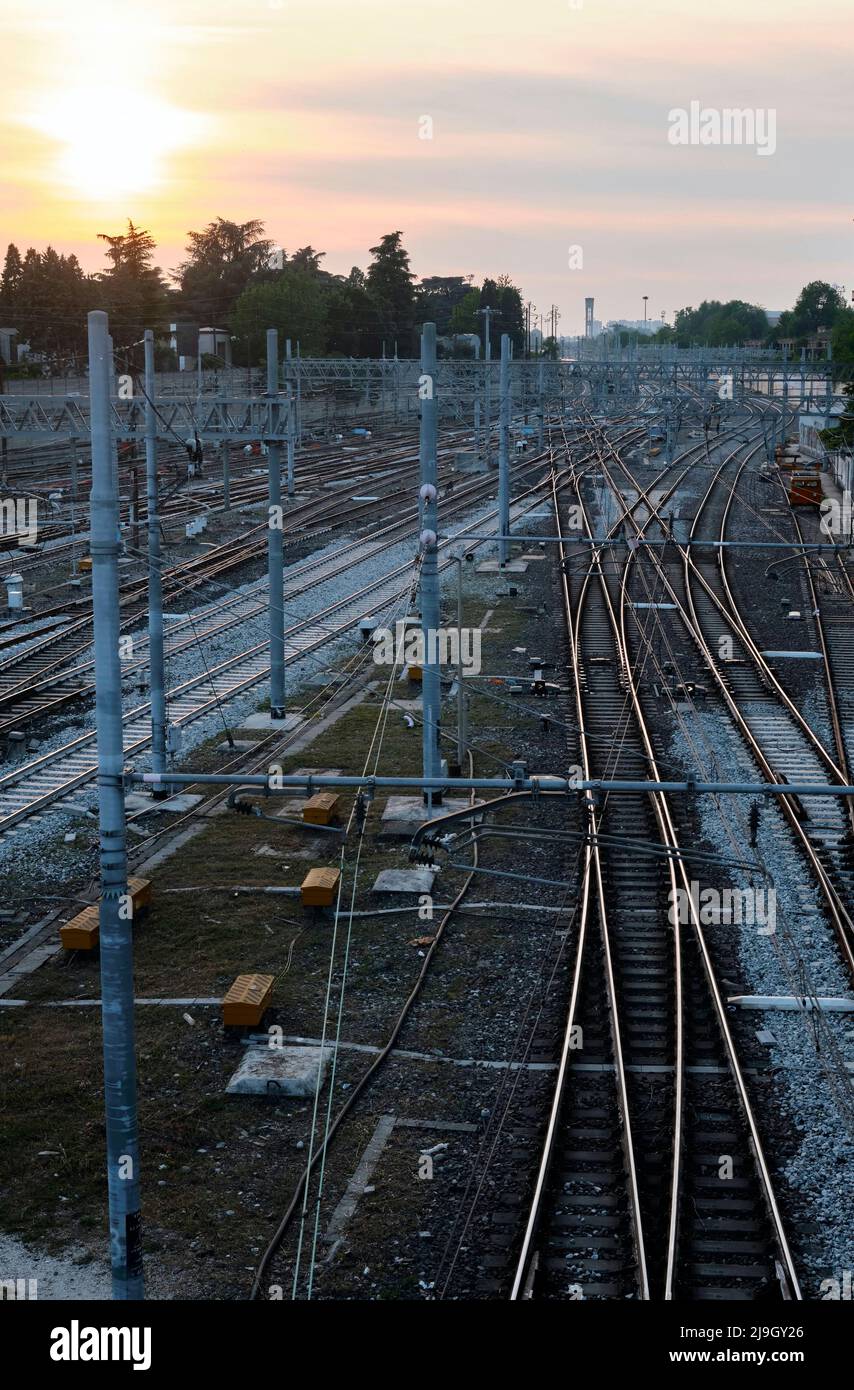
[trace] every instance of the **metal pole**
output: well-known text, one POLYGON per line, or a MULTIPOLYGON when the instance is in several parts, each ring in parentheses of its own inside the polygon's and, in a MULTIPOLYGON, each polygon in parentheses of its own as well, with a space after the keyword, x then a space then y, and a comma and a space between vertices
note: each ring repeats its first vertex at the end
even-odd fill
POLYGON ((164 771, 166 767, 166 721, 160 533, 158 491, 154 369, 154 331, 148 328, 144 333, 145 422, 145 442, 149 594, 148 615, 151 721, 151 763, 153 772, 164 771))
POLYGON ((485 375, 484 394, 485 438, 485 458, 488 466, 490 460, 491 444, 491 350, 490 324, 493 311, 492 306, 488 306, 480 312, 484 315, 485 325, 485 375))
POLYGON ((223 440, 221 444, 222 458, 223 511, 229 511, 231 502, 230 495, 230 440, 223 440))
POLYGON ((127 1301, 144 1298, 140 1220, 138 1123, 137 1119, 131 902, 127 889, 126 838, 124 815, 121 674, 119 647, 118 527, 118 494, 112 454, 110 388, 111 367, 107 315, 100 310, 88 314, 92 472, 90 539, 94 617, 101 888, 99 924, 107 1162, 113 1297, 127 1301))
POLYGON ((461 773, 463 772, 467 741, 466 700, 463 681, 464 677, 462 649, 463 605, 463 556, 459 554, 456 558, 457 570, 457 619, 458 641, 457 678, 457 709, 458 739, 457 760, 461 773))
POLYGON ((287 434, 287 492, 289 498, 294 496, 294 461, 297 423, 294 411, 294 393, 292 385, 293 373, 291 340, 287 338, 286 343, 287 377, 287 408, 288 412, 287 421, 288 425, 287 434))
POLYGON ((541 357, 538 366, 538 451, 542 452, 544 445, 544 364, 541 357))
POLYGON ((294 468, 295 462, 295 433, 296 427, 293 388, 289 383, 287 389, 288 430, 287 437, 287 491, 288 497, 293 497, 295 490, 294 468))
MULTIPOLYGON (((421 414, 420 426, 421 528, 420 541, 422 556, 420 584, 423 652, 422 683, 423 717, 423 771, 426 779, 440 776, 439 737, 441 710, 440 670, 438 660, 438 631, 440 624, 440 603, 437 552, 438 515, 437 504, 437 429, 438 407, 436 396, 436 326, 432 323, 424 323, 421 341, 421 414)), ((435 804, 441 804, 441 792, 428 788, 423 795, 429 810, 435 804)))
POLYGON ((77 520, 78 485, 78 469, 77 440, 73 438, 70 442, 70 481, 71 503, 71 573, 73 578, 77 573, 77 547, 76 542, 77 520))
POLYGON ((297 340, 296 361, 296 420, 295 424, 297 445, 302 448, 302 390, 301 381, 302 377, 301 360, 301 351, 300 342, 297 340))
MULTIPOLYGON (((271 720, 285 719, 283 576, 283 552, 281 486, 281 452, 279 444, 268 439, 268 559, 270 646, 270 686, 271 720)), ((279 376, 278 351, 278 334, 276 329, 267 329, 267 396, 270 401, 271 426, 278 427, 278 411, 272 402, 278 394, 279 376)))
POLYGON ((510 338, 508 334, 501 334, 499 453, 498 506, 499 541, 498 546, 499 562, 503 567, 509 557, 509 440, 510 418, 509 369, 510 359, 510 338))

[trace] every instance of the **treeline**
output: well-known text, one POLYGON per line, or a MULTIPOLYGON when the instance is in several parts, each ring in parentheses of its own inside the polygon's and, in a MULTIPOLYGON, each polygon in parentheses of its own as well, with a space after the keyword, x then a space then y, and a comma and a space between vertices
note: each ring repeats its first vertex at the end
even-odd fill
POLYGON ((490 307, 493 341, 508 332, 518 353, 526 343, 521 291, 504 275, 474 286, 472 276, 428 277, 417 283, 399 230, 386 234, 371 248, 368 268, 353 267, 348 275, 334 275, 321 267, 326 254, 309 245, 289 253, 269 238, 260 219, 237 224, 218 217, 200 231, 189 231, 185 259, 168 276, 155 263, 156 244, 150 233, 130 222, 120 235, 100 234, 108 264, 104 271, 88 276, 74 256, 61 256, 51 246, 41 253, 30 247, 22 257, 16 245, 9 245, 0 277, 0 327, 17 329, 18 340, 59 370, 78 367, 86 357, 85 315, 93 307, 108 310, 114 344, 137 364, 142 329, 152 327, 158 335, 158 367, 175 366, 166 338, 170 322, 227 329, 232 337, 232 358, 236 365, 258 365, 264 358, 266 328, 275 327, 306 355, 363 356, 414 356, 421 323, 434 320, 445 350, 468 356, 475 348, 461 336, 482 332, 484 308, 490 307))
POLYGON ((854 311, 847 306, 841 292, 830 283, 817 280, 804 285, 793 308, 782 313, 775 324, 770 324, 764 309, 741 300, 721 301, 703 301, 697 309, 690 307, 677 311, 673 326, 661 328, 651 341, 686 347, 698 344, 712 346, 732 346, 758 340, 771 347, 778 345, 781 340, 794 340, 796 348, 809 346, 811 338, 820 330, 830 330, 833 356, 841 361, 854 361, 854 311))

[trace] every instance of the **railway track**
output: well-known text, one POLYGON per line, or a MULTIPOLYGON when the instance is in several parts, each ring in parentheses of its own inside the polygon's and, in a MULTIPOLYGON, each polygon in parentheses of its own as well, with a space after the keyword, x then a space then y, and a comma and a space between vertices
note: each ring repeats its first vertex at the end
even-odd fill
MULTIPOLYGON (((22 654, 0 662, 0 735, 18 729, 87 695, 94 689, 94 661, 88 657, 92 637, 91 618, 89 614, 38 635, 22 654)), ((308 580, 319 582, 374 556, 414 531, 418 508, 409 505, 410 489, 354 509, 357 515, 376 514, 378 505, 393 512, 395 520, 372 530, 367 537, 342 547, 341 559, 309 558, 290 570, 289 580, 296 579, 299 584, 285 593, 285 603, 303 594, 308 580)), ((174 602, 186 599, 188 593, 250 559, 258 558, 266 547, 267 525, 257 528, 258 539, 249 543, 228 543, 210 554, 164 573, 164 599, 174 602)), ((245 596, 216 602, 216 610, 235 610, 232 617, 220 622, 210 611, 169 624, 169 656, 261 612, 266 605, 266 579, 244 587, 245 596), (189 628, 190 638, 176 646, 175 637, 189 628)), ((147 581, 138 579, 122 587, 120 603, 124 612, 120 631, 131 634, 137 628, 147 595, 147 581)), ((492 479, 485 477, 459 485, 448 495, 444 513, 452 517, 491 493, 492 479)), ((287 530, 285 543, 302 544, 309 536, 317 541, 353 520, 353 512, 325 530, 287 530)), ((134 657, 123 664, 127 677, 144 668, 147 638, 134 640, 134 657)), ((536 457, 514 467, 512 476, 518 482, 542 466, 536 457)))
MULTIPOLYGON (((96 731, 92 729, 55 750, 14 768, 0 778, 0 837, 13 833, 23 821, 38 817, 97 776, 96 731)), ((285 660, 287 666, 318 651, 330 643, 353 632, 357 619, 396 608, 408 597, 414 570, 412 562, 402 564, 285 630, 285 660)), ((222 662, 166 692, 171 723, 182 727, 216 711, 223 712, 228 702, 243 695, 269 676, 268 647, 266 640, 222 662)), ((144 752, 150 743, 149 705, 146 701, 124 715, 124 752, 128 760, 144 752)), ((538 504, 544 484, 534 485, 513 502, 510 519, 516 519, 538 504)), ((320 582, 320 562, 307 562, 306 570, 315 566, 310 579, 303 573, 304 587, 315 588, 320 582)), ((454 563, 447 555, 454 537, 440 541, 440 569, 454 563)), ((479 524, 490 526, 498 514, 492 509, 481 516, 479 524)), ((352 559, 346 559, 343 568, 351 569, 352 559)), ((246 616, 239 614, 233 621, 244 622, 246 616)), ((374 548, 380 551, 388 540, 374 548)))
MULTIPOLYGON (((761 1140, 703 930, 693 906, 688 921, 670 921, 678 887, 691 893, 676 820, 663 793, 586 802, 590 839, 582 877, 581 908, 566 1031, 530 1209, 509 1297, 739 1299, 800 1297, 800 1290, 761 1140), (573 1029, 594 1023, 592 1056, 570 1048, 573 1029), (603 999, 609 1024, 609 1049, 594 1028, 603 999), (721 1179, 723 1155, 733 1165, 728 1182, 721 1179), (658 848, 659 857, 636 854, 642 846, 658 848), (603 832, 610 836, 606 853, 598 842, 603 832)), ((632 551, 619 571, 605 566, 598 548, 584 574, 573 582, 564 563, 563 591, 584 777, 660 775, 654 741, 638 692, 645 646, 631 592, 632 551)), ((643 494, 624 507, 618 525, 630 520, 643 494)))
MULTIPOLYGON (((709 673, 764 780, 779 783, 826 780, 844 785, 846 775, 782 685, 753 635, 729 583, 724 549, 718 551, 717 559, 695 558, 691 548, 675 545, 682 569, 667 567, 654 551, 646 551, 643 562, 651 567, 645 590, 660 585, 662 598, 673 604, 698 649, 704 670, 709 673)), ((854 981, 854 926, 850 906, 854 877, 848 812, 839 797, 811 798, 808 808, 794 796, 782 796, 778 801, 811 876, 822 893, 849 977, 854 981)), ((690 530, 689 540, 725 540, 736 491, 726 474, 730 469, 740 478, 755 449, 742 461, 733 452, 715 469, 690 530)), ((661 500, 650 504, 663 535, 672 538, 672 531, 661 515, 661 500)), ((832 700, 832 673, 828 670, 828 701, 832 700)), ((618 463, 623 475, 637 482, 622 462, 618 463)))

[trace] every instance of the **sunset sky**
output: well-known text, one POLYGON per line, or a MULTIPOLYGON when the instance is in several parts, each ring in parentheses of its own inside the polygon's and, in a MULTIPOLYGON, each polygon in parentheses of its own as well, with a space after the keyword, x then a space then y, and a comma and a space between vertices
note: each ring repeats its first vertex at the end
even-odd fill
POLYGON ((259 216, 276 242, 290 251, 309 242, 327 252, 324 268, 345 274, 385 232, 401 228, 417 274, 510 274, 541 311, 558 303, 563 333, 582 329, 584 295, 595 295, 597 318, 642 317, 644 293, 653 317, 707 297, 744 297, 778 310, 790 305, 804 281, 821 277, 854 289, 852 161, 854 30, 851 0, 590 0, 256 0, 108 0, 0 0, 0 257, 8 242, 75 252, 88 270, 106 265, 96 233, 120 231, 127 216, 153 233, 164 270, 181 260, 186 232, 219 215, 240 221, 259 216), (777 151, 765 158, 751 148, 675 147, 668 142, 668 112, 697 100, 704 106, 777 109, 777 151), (583 270, 568 268, 571 245, 583 247, 583 270), (423 116, 433 120, 433 140, 418 138, 423 116))

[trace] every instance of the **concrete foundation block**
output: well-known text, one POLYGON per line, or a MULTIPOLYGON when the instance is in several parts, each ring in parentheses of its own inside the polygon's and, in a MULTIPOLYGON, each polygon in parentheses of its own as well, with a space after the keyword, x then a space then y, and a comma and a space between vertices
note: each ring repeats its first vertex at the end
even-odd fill
POLYGON ((189 811, 203 800, 202 795, 198 794, 181 793, 170 797, 166 800, 154 803, 158 812, 176 813, 189 811))
POLYGON ((499 574, 504 575, 509 574, 518 575, 526 573, 528 565, 526 561, 520 559, 510 560, 502 567, 498 560, 486 560, 476 566, 476 574, 499 574))
POLYGON ((280 720, 273 720, 269 711, 261 711, 243 718, 240 728, 247 730, 270 730, 287 732, 304 722, 302 716, 294 714, 287 714, 285 718, 280 720))
POLYGON ((427 894, 431 893, 437 870, 426 867, 406 870, 386 869, 379 873, 372 887, 372 893, 417 894, 427 894))
POLYGON ((421 796, 402 796, 394 795, 389 797, 382 818, 383 822, 405 822, 413 828, 438 815, 465 810, 468 806, 468 800, 464 798, 448 797, 444 798, 441 807, 434 807, 433 817, 428 817, 427 809, 421 796))
POLYGON ((332 1051, 331 1047, 305 1046, 250 1046, 226 1087, 226 1093, 232 1095, 260 1095, 273 1099, 288 1097, 312 1098, 323 1087, 332 1051))

